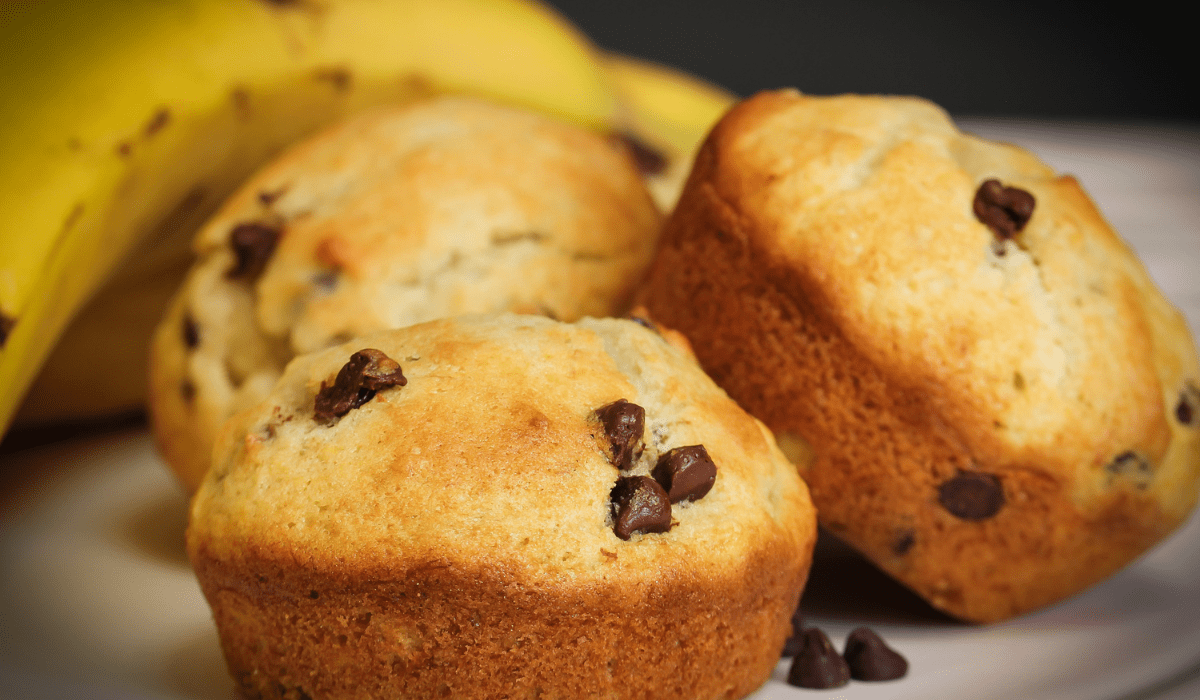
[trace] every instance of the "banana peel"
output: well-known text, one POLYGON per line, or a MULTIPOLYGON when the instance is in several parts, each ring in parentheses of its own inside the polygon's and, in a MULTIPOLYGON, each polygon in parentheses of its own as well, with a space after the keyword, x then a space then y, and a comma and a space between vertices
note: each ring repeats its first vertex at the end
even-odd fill
MULTIPOLYGON (((71 323, 29 391, 17 417, 18 426, 89 420, 135 410, 144 405, 146 390, 146 349, 154 328, 191 262, 190 238, 224 196, 188 194, 160 220, 146 243, 138 244, 135 255, 124 262, 113 277, 71 323)), ((731 94, 684 73, 641 60, 609 54, 599 64, 618 101, 611 118, 587 124, 595 128, 623 131, 665 155, 665 170, 647 176, 648 184, 660 205, 667 209, 674 203, 690 168, 692 157, 710 126, 735 100, 731 94)), ((237 186, 244 174, 228 186, 237 186)))
MULTIPOLYGON (((136 265, 166 264, 191 236, 154 238, 164 222, 186 209, 202 219, 255 168, 288 144, 326 124, 367 107, 445 92, 469 92, 540 110, 594 128, 613 128, 619 118, 617 100, 596 51, 581 34, 548 8, 524 0, 127 0, 117 3, 80 3, 68 0, 8 5, 0 31, 0 122, 6 125, 0 133, 0 275, 0 431, 8 426, 18 402, 69 321, 132 251, 138 250, 136 265)), ((58 394, 53 400, 71 403, 72 394, 58 394)))

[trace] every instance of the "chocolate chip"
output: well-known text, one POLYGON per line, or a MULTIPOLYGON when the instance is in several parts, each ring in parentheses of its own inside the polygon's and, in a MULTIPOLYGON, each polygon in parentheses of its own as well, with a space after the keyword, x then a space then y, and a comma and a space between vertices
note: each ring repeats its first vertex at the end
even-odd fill
POLYGON ((1145 457, 1133 451, 1125 451, 1114 458, 1105 468, 1112 474, 1124 477, 1136 482, 1139 486, 1144 488, 1153 476, 1153 467, 1145 457))
POLYGON ((287 192, 288 187, 285 185, 274 191, 263 190, 258 193, 258 198, 261 204, 266 207, 270 207, 276 201, 287 192))
POLYGON ((619 132, 612 135, 615 140, 627 148, 634 160, 639 172, 651 175, 660 174, 666 169, 667 160, 662 152, 650 146, 633 134, 626 132, 619 132))
POLYGON ((230 235, 230 244, 236 257, 235 265, 226 273, 227 278, 254 280, 260 275, 272 255, 282 233, 282 228, 268 224, 251 222, 240 224, 233 228, 230 235))
POLYGON ((902 556, 908 553, 915 544, 915 533, 910 530, 906 530, 899 535, 895 541, 892 548, 894 553, 898 556, 902 556))
POLYGON ((886 645, 876 633, 865 627, 860 627, 851 632, 845 646, 844 657, 853 679, 863 681, 885 681, 898 679, 906 675, 908 668, 908 662, 903 656, 886 645))
POLYGON ((794 686, 813 689, 827 689, 845 686, 850 681, 850 671, 843 657, 836 652, 827 636, 818 628, 809 628, 802 632, 800 652, 794 658, 789 670, 787 683, 794 686))
POLYGON ((0 312, 0 349, 4 346, 8 338, 16 324, 16 319, 0 312))
POLYGON ((675 448, 660 456, 653 473, 654 479, 665 489, 672 504, 687 500, 698 500, 704 497, 713 487, 718 470, 703 445, 675 448))
POLYGON ((622 539, 627 541, 634 532, 655 533, 665 532, 671 528, 671 507, 668 497, 659 484, 648 476, 619 477, 610 495, 615 534, 622 539))
POLYGON ((785 642, 781 655, 783 657, 794 657, 802 650, 803 644, 803 634, 802 613, 798 605, 791 618, 791 623, 792 633, 785 642))
POLYGON ((624 399, 619 400, 596 409, 595 414, 603 425, 611 446, 611 459, 614 465, 623 470, 630 470, 638 443, 643 439, 645 412, 643 408, 624 399))
POLYGON ((395 386, 405 386, 407 382, 399 364, 377 349, 364 349, 353 354, 341 369, 332 385, 323 384, 315 399, 315 416, 318 421, 327 424, 332 424, 351 410, 359 407, 372 399, 379 390, 395 386))
POLYGON ((957 517, 967 520, 983 520, 994 516, 1005 503, 1004 492, 998 478, 993 475, 979 472, 959 472, 956 476, 941 484, 938 490, 938 500, 945 509, 957 517))
POLYGON ((977 219, 986 225, 998 237, 1002 239, 1011 238, 1025 227, 1033 212, 1035 205, 1035 199, 1029 192, 1013 187, 1005 187, 997 179, 988 179, 981 184, 974 197, 973 210, 977 219))
POLYGON ((659 327, 650 320, 639 315, 630 314, 627 318, 632 321, 656 333, 660 333, 659 327))
POLYGON ((200 340, 198 327, 190 312, 184 314, 182 325, 182 337, 186 347, 189 349, 195 349, 199 344, 200 340))
POLYGON ((1175 408, 1175 415, 1178 421, 1182 424, 1188 426, 1194 425, 1197 415, 1200 411, 1200 388, 1188 381, 1181 392, 1179 400, 1175 408))

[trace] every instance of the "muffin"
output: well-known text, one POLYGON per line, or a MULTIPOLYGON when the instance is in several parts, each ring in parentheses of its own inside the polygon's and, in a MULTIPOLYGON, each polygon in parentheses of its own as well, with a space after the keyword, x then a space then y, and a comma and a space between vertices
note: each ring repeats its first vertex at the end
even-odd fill
POLYGON ((640 296, 653 317, 686 334, 704 368, 736 401, 771 427, 806 479, 823 525, 941 610, 970 622, 998 621, 1055 602, 1109 576, 1176 528, 1195 504, 1200 476, 1200 368, 1186 324, 1073 178, 1057 174, 1027 151, 960 133, 942 110, 920 99, 861 96, 812 97, 787 90, 759 94, 728 112, 706 139, 640 296))
POLYGON ((537 114, 463 97, 447 97, 406 106, 376 110, 346 121, 292 148, 248 181, 199 232, 196 242, 197 261, 153 338, 150 374, 151 412, 162 455, 191 491, 207 470, 216 429, 235 411, 260 402, 292 356, 335 345, 365 333, 459 314, 505 311, 547 314, 564 320, 621 313, 652 254, 661 220, 627 147, 614 140, 537 114))
POLYGON ((220 432, 211 469, 192 502, 187 549, 218 628, 227 663, 243 694, 252 698, 446 697, 465 698, 736 698, 765 682, 777 662, 808 570, 817 522, 806 488, 769 433, 714 385, 693 359, 634 321, 586 319, 571 325, 538 316, 505 315, 441 320, 376 334, 294 359, 264 402, 233 417, 220 432))

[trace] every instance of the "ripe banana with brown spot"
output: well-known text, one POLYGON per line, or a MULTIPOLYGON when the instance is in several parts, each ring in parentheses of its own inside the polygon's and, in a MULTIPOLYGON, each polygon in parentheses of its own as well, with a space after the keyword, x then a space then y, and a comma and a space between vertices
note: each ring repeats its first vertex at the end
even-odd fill
MULTIPOLYGON (((0 154, 0 362, 0 431, 6 429, 22 396, 68 322, 130 253, 129 270, 170 271, 197 225, 254 169, 286 145, 332 121, 372 105, 445 92, 470 92, 534 108, 595 128, 616 129, 619 108, 604 66, 586 39, 553 12, 528 0, 139 0, 102 3, 50 0, 6 5, 0 29, 0 154)), ((68 359, 76 375, 123 373, 96 347, 75 347, 68 359)), ((38 399, 91 411, 109 402, 101 381, 78 389, 89 397, 55 391, 38 399)))

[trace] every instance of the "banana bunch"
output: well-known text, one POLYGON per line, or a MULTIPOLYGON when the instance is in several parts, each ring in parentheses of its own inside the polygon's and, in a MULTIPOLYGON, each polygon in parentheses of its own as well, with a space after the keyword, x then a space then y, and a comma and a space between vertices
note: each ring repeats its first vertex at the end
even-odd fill
POLYGON ((596 51, 580 33, 551 11, 528 0, 130 0, 102 4, 51 0, 8 6, 0 31, 0 73, 6 86, 0 104, 0 277, 0 433, 10 424, 23 396, 19 421, 25 424, 92 417, 140 407, 145 394, 145 354, 152 328, 190 263, 190 236, 236 186, 283 147, 326 124, 373 105, 411 100, 447 92, 468 92, 532 108, 596 129, 627 134, 665 158, 647 180, 660 204, 672 203, 690 167, 691 155, 709 127, 733 100, 725 92, 661 67, 596 51))

